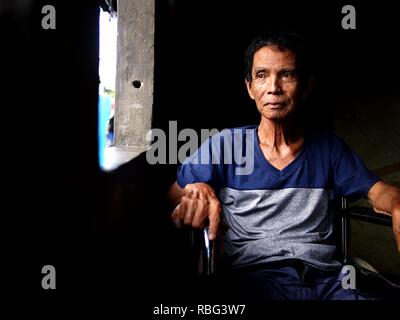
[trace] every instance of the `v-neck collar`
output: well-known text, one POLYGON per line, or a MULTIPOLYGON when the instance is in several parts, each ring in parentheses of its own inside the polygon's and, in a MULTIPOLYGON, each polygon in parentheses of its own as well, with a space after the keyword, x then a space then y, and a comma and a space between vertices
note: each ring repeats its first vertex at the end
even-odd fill
POLYGON ((258 133, 258 128, 259 126, 257 125, 254 130, 255 130, 255 148, 257 156, 261 159, 259 163, 265 164, 267 170, 274 174, 278 176, 284 176, 290 173, 299 166, 303 160, 306 152, 307 138, 305 133, 304 135, 304 141, 300 151, 292 161, 282 169, 280 170, 278 169, 269 162, 266 158, 263 153, 259 142, 258 133))

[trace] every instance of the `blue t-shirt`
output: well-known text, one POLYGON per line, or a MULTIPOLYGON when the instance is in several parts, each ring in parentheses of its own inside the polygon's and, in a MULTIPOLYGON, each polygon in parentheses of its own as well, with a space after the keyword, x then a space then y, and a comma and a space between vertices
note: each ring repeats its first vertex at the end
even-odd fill
POLYGON ((339 138, 332 133, 322 132, 305 135, 302 149, 293 161, 280 171, 271 165, 264 156, 260 147, 257 134, 257 125, 225 130, 210 138, 191 156, 187 158, 178 171, 177 182, 182 188, 189 183, 202 182, 210 184, 216 191, 223 209, 223 221, 227 226, 224 237, 223 250, 225 257, 233 267, 239 267, 287 259, 300 259, 321 269, 333 269, 341 266, 335 258, 336 247, 333 232, 333 220, 332 199, 342 196, 354 200, 366 195, 370 189, 379 179, 366 168, 360 158, 339 138))

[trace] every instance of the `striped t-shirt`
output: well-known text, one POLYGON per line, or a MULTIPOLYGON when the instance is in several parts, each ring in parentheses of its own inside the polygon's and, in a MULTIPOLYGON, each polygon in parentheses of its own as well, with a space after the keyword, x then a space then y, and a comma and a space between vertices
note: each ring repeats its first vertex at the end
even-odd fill
POLYGON ((322 132, 305 135, 302 149, 293 161, 280 171, 271 165, 264 156, 260 147, 257 134, 257 126, 249 126, 222 131, 205 141, 193 155, 187 158, 178 171, 177 181, 181 188, 190 183, 201 182, 210 184, 216 191, 223 209, 223 222, 227 227, 224 233, 223 253, 228 262, 234 267, 240 267, 287 259, 300 259, 323 270, 338 268, 341 264, 335 259, 336 245, 334 238, 332 200, 342 196, 355 200, 367 194, 369 190, 379 179, 366 168, 360 158, 338 137, 332 133, 322 132))

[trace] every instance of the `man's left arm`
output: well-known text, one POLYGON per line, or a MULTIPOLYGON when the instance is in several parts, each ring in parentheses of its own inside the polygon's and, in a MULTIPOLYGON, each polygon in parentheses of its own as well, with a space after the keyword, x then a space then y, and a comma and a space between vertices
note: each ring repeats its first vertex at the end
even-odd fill
POLYGON ((379 181, 372 186, 367 195, 369 201, 372 205, 375 212, 382 213, 382 214, 391 215, 392 221, 393 230, 395 237, 397 245, 398 252, 400 253, 400 189, 396 187, 387 184, 381 181, 379 181))

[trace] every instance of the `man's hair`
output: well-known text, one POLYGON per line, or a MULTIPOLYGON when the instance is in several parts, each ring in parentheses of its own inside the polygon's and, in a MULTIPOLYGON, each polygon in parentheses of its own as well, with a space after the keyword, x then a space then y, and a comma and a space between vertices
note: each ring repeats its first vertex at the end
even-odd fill
POLYGON ((282 50, 291 50, 296 56, 296 67, 300 77, 305 78, 311 74, 311 69, 310 62, 308 58, 308 54, 306 51, 304 38, 298 33, 279 30, 277 31, 269 31, 255 38, 250 44, 246 50, 245 55, 245 79, 250 82, 252 81, 252 71, 254 54, 263 47, 268 46, 276 46, 282 50))

